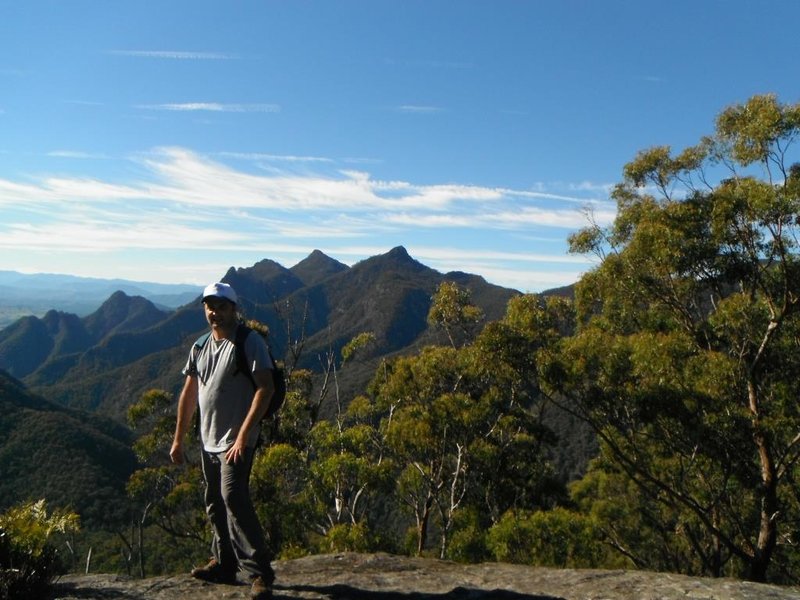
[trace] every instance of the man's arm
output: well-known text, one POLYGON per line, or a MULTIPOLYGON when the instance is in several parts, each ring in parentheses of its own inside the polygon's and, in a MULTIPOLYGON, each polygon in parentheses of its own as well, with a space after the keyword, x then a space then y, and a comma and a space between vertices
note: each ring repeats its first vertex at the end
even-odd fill
POLYGON ((266 413, 275 391, 272 376, 271 369, 261 369, 253 372, 253 378, 257 386, 247 415, 239 431, 235 442, 226 453, 225 458, 228 463, 237 462, 244 455, 250 431, 258 424, 266 413))
POLYGON ((183 442, 185 435, 188 431, 192 418, 197 407, 198 391, 198 381, 196 375, 187 375, 185 381, 183 388, 179 397, 177 413, 177 420, 174 438, 170 453, 170 457, 173 463, 180 464, 184 462, 184 455, 183 442))

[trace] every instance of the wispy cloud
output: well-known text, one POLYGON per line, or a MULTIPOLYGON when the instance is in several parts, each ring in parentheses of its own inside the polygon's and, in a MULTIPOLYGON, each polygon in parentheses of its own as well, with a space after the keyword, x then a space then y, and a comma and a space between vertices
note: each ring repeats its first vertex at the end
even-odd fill
MULTIPOLYGON (((443 214, 439 215, 406 213, 386 216, 386 220, 391 223, 428 228, 461 228, 511 230, 523 230, 535 227, 560 228, 570 230, 578 229, 587 225, 586 215, 585 211, 574 208, 566 210, 531 207, 522 207, 515 210, 469 214, 443 214)), ((594 213, 597 224, 609 224, 613 219, 614 213, 610 211, 594 213)))
POLYGON ((280 106, 276 104, 267 104, 261 103, 249 104, 206 102, 191 102, 187 103, 171 103, 144 105, 138 105, 137 108, 149 110, 156 110, 186 112, 204 111, 209 112, 254 113, 260 112, 273 113, 280 112, 280 106))
MULTIPOLYGON (((123 185, 94 178, 45 177, 33 185, 0 179, 0 205, 27 200, 51 201, 104 199, 111 201, 126 199, 140 199, 200 207, 209 206, 226 208, 279 209, 285 213, 310 210, 344 212, 370 210, 386 211, 397 222, 404 220, 419 222, 424 216, 457 218, 466 212, 487 222, 520 219, 540 222, 557 227, 568 225, 565 215, 577 212, 547 205, 587 201, 581 197, 459 184, 417 185, 410 182, 373 179, 368 172, 347 170, 302 175, 286 174, 256 174, 237 169, 180 147, 164 147, 136 158, 150 173, 149 177, 123 185), (530 205, 538 201, 545 202, 542 206, 530 205)), ((61 150, 52 154, 75 157, 92 156, 75 151, 61 150)), ((330 159, 318 159, 325 164, 330 159)))
POLYGON ((566 184, 569 189, 576 191, 597 193, 606 196, 610 194, 615 184, 609 183, 600 183, 587 181, 583 181, 578 183, 570 183, 566 184))
POLYGON ((231 158, 254 161, 302 163, 308 162, 311 163, 334 163, 333 159, 324 157, 285 155, 278 155, 262 153, 221 152, 217 152, 216 156, 227 158, 231 158))
POLYGON ((154 50, 110 50, 110 54, 133 57, 160 59, 183 60, 233 60, 241 58, 237 55, 228 53, 196 51, 155 50, 154 50))
POLYGON ((565 256, 531 252, 519 252, 488 250, 475 250, 428 246, 420 246, 414 248, 416 255, 435 261, 447 261, 462 260, 475 262, 480 261, 494 261, 501 260, 506 262, 545 263, 584 265, 593 260, 582 256, 574 255, 565 256))
MULTIPOLYGON (((532 243, 522 236, 553 230, 552 239, 563 239, 566 229, 575 229, 588 224, 576 205, 581 196, 456 184, 422 185, 407 181, 374 179, 369 172, 336 169, 337 161, 315 157, 285 157, 270 154, 216 153, 215 158, 302 161, 320 170, 315 173, 266 172, 246 161, 240 169, 183 148, 166 147, 133 157, 140 175, 123 183, 100 177, 44 177, 15 181, 0 178, 0 206, 5 217, 0 225, 0 246, 9 261, 12 253, 37 252, 60 257, 76 252, 123 253, 130 251, 184 253, 187 265, 196 260, 198 240, 202 240, 202 251, 259 257, 304 256, 314 248, 326 249, 337 259, 352 253, 357 259, 387 251, 386 244, 404 243, 420 233, 442 237, 443 247, 408 247, 417 258, 441 270, 465 270, 499 278, 519 289, 531 289, 554 277, 555 285, 573 281, 573 275, 588 267, 585 259, 566 256, 561 250, 552 254, 512 251, 509 246, 512 235, 523 247, 532 243), (476 227, 494 237, 494 248, 474 248, 472 242, 476 227), (359 246, 348 245, 348 239, 363 241, 359 246)), ((68 158, 92 158, 91 154, 73 150, 56 150, 50 155, 68 158)), ((594 199, 604 221, 613 218, 613 207, 594 199)))
POLYGON ((110 159, 107 155, 74 150, 55 150, 47 153, 47 156, 59 158, 80 159, 110 159))

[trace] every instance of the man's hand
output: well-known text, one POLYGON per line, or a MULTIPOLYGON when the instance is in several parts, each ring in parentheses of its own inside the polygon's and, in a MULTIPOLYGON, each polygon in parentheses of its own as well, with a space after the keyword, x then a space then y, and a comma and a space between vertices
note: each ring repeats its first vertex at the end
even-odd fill
POLYGON ((237 436, 237 439, 233 445, 228 450, 225 455, 225 459, 228 464, 233 464, 238 462, 244 459, 246 450, 246 445, 237 436))
POLYGON ((175 464, 182 464, 184 461, 184 452, 182 443, 179 441, 174 441, 170 450, 170 457, 171 461, 175 464))

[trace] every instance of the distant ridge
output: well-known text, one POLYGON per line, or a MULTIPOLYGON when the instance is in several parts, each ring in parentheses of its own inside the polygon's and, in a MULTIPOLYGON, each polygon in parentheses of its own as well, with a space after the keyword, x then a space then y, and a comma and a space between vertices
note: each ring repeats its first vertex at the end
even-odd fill
MULTIPOLYGON (((381 358, 409 352, 430 343, 446 343, 441 333, 428 327, 427 316, 435 290, 443 281, 453 281, 469 290, 473 302, 483 310, 487 321, 502 318, 509 300, 520 292, 491 284, 480 276, 461 272, 443 274, 414 259, 402 245, 382 254, 368 258, 349 267, 317 250, 289 269, 267 258, 247 268, 229 268, 221 279, 233 285, 240 297, 240 307, 246 317, 258 319, 270 328, 270 344, 277 357, 285 357, 289 341, 304 340, 299 366, 318 372, 322 355, 338 351, 355 336, 365 332, 373 333, 376 341, 359 353, 359 361, 348 368, 342 390, 345 403, 349 401, 348 394, 362 390, 381 358)), ((84 317, 54 309, 42 317, 22 317, 0 331, 0 369, 4 369, 47 398, 67 406, 98 411, 122 420, 126 410, 145 390, 157 387, 176 393, 181 385, 180 373, 191 341, 207 327, 199 302, 200 292, 195 287, 186 302, 172 311, 162 310, 145 297, 114 291, 98 309, 84 317)))
POLYGON ((50 363, 72 356, 77 359, 79 354, 86 352, 110 336, 147 328, 163 320, 167 313, 158 309, 149 301, 140 297, 130 297, 122 292, 114 292, 96 312, 83 319, 73 314, 50 310, 41 318, 31 316, 21 319, 2 331, 0 342, 0 367, 15 377, 23 378, 40 369, 48 369, 50 363))
POLYGON ((199 293, 199 286, 183 284, 166 284, 142 282, 119 279, 102 279, 53 274, 25 274, 8 270, 0 271, 0 330, 23 316, 42 316, 50 310, 68 312, 83 317, 93 312, 114 292, 121 291, 130 296, 140 296, 146 298, 163 310, 172 310, 189 302, 191 298, 199 293))

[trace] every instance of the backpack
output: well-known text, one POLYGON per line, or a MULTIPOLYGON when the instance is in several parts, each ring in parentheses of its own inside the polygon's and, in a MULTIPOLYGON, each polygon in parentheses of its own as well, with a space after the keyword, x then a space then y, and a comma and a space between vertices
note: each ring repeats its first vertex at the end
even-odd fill
MULTIPOLYGON (((277 413, 284 403, 286 392, 285 370, 276 362, 268 346, 268 351, 273 367, 271 371, 274 389, 274 393, 263 419, 271 418, 277 413)), ((234 342, 236 363, 235 375, 241 372, 247 377, 255 391, 257 387, 248 363, 244 347, 246 338, 254 330, 241 323, 237 328, 234 342)), ((193 344, 197 354, 202 349, 211 335, 210 330, 198 338, 193 344)))

